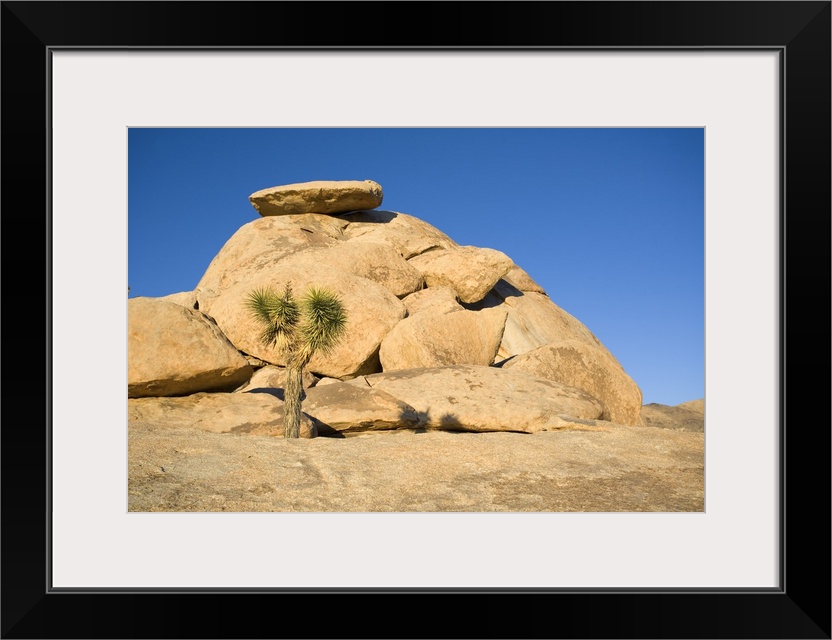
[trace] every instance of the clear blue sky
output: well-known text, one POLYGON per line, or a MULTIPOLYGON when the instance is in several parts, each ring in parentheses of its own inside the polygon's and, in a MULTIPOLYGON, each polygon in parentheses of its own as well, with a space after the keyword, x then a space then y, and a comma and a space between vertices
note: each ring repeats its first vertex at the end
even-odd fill
POLYGON ((385 197, 380 208, 415 215, 445 232, 459 244, 493 248, 505 252, 545 289, 554 302, 585 324, 602 341, 641 388, 645 403, 675 404, 704 397, 704 129, 411 128, 137 129, 129 129, 128 200, 128 278, 131 296, 160 296, 194 289, 212 258, 239 227, 259 216, 247 199, 252 192, 272 186, 316 180, 374 180, 382 185, 385 197))

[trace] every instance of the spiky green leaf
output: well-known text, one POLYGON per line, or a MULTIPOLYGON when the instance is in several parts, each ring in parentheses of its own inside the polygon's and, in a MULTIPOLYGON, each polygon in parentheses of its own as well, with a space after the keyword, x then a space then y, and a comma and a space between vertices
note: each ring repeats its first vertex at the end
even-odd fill
POLYGON ((300 319, 300 309, 292 294, 291 286, 287 284, 282 295, 278 295, 268 287, 259 288, 251 292, 247 298, 246 303, 253 316, 264 326, 260 337, 261 342, 266 346, 275 346, 281 349, 286 348, 294 338, 297 326, 300 319))
POLYGON ((306 292, 301 302, 303 313, 303 321, 300 326, 301 342, 303 347, 310 355, 319 352, 326 354, 338 343, 345 333, 347 319, 345 309, 341 300, 335 293, 323 287, 311 285, 306 292))

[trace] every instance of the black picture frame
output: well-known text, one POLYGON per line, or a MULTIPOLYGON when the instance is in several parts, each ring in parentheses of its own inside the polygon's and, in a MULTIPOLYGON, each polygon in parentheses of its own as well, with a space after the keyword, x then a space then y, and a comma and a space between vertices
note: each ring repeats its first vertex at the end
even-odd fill
POLYGON ((317 2, 3 2, 0 17, 2 52, 2 276, 4 357, 2 367, 2 507, 0 632, 3 638, 261 638, 271 637, 738 638, 830 638, 830 424, 826 402, 829 397, 830 249, 830 2, 658 2, 403 2, 399 3, 317 2), (235 591, 229 590, 56 592, 50 588, 48 569, 50 384, 51 293, 50 289, 49 110, 50 51, 66 47, 92 49, 143 47, 195 49, 230 48, 468 49, 517 48, 753 50, 778 50, 781 64, 781 178, 780 317, 781 583, 777 589, 584 590, 379 590, 235 591), (270 21, 282 28, 258 28, 270 21))

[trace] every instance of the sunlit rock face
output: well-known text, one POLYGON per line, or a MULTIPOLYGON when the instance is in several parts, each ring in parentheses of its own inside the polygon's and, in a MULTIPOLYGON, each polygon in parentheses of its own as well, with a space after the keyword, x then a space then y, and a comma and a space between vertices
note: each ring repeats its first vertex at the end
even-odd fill
POLYGON ((263 216, 311 213, 333 214, 364 209, 372 209, 382 204, 383 192, 379 184, 370 180, 360 181, 350 180, 348 181, 317 181, 277 186, 257 191, 249 196, 249 200, 256 210, 263 216))
MULTIPOLYGON (((382 202, 382 187, 373 181, 317 182, 271 187, 252 194, 251 203, 261 215, 239 228, 218 252, 193 290, 139 303, 131 299, 129 396, 184 395, 206 391, 281 398, 285 354, 260 341, 262 328, 245 303, 252 290, 268 286, 279 293, 287 284, 300 295, 311 285, 326 286, 342 299, 347 318, 346 332, 332 352, 315 354, 308 365, 304 410, 321 431, 306 430, 307 435, 395 430, 515 431, 528 433, 586 427, 587 421, 641 426, 641 390, 587 326, 558 306, 522 267, 498 249, 461 246, 438 228, 412 215, 376 209, 382 202)), ((274 433, 272 419, 261 429, 274 433)))
POLYGON ((229 391, 251 378, 252 369, 241 354, 212 321, 200 312, 166 300, 140 297, 128 300, 128 397, 179 396, 204 391, 229 391))

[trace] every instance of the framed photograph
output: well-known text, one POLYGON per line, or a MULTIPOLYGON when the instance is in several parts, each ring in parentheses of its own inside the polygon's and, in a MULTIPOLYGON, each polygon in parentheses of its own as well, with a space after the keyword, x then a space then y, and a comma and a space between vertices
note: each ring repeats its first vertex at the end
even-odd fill
MULTIPOLYGON (((3 2, 2 11, 6 327, 5 426, 3 430, 2 635, 9 638, 120 637, 321 637, 830 638, 830 435, 825 410, 812 400, 828 397, 829 326, 830 190, 830 2, 268 3, 3 2), (131 131, 210 129, 217 132, 244 129, 447 129, 697 130, 704 137, 705 365, 705 508, 678 513, 251 513, 131 512, 127 505, 125 399, 129 216, 131 131), (373 624, 355 610, 357 603, 390 609, 373 624), (14 409, 31 396, 38 418, 22 422, 14 409), (468 603, 486 605, 486 615, 457 615, 468 603), (405 14, 420 38, 395 33, 405 14), (406 619, 406 630, 390 629, 388 619, 406 619), (276 616, 287 605, 295 615, 276 616)), ((152 158, 176 162, 187 175, 187 156, 158 137, 152 158)), ((189 216, 195 239, 199 234, 199 216, 189 216)), ((321 145, 320 154, 351 152, 321 145)))

